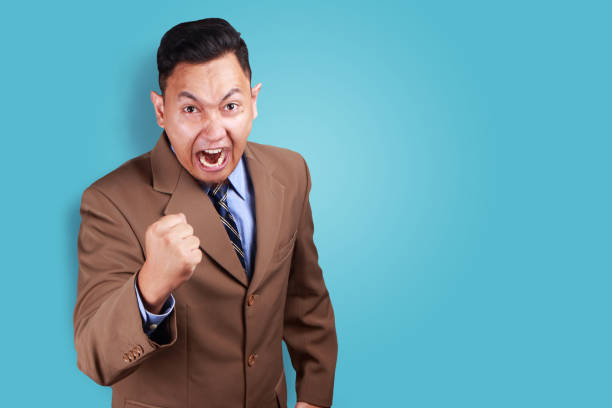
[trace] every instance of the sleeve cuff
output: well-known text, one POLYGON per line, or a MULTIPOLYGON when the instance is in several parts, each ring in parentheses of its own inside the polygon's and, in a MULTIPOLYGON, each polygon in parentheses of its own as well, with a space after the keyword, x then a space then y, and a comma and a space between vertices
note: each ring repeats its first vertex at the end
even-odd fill
POLYGON ((155 330, 173 310, 175 304, 175 300, 172 294, 167 299, 163 306, 160 314, 155 314, 147 311, 142 301, 136 282, 138 281, 134 280, 134 286, 138 303, 139 308, 142 321, 143 329, 148 336, 152 334, 155 330))

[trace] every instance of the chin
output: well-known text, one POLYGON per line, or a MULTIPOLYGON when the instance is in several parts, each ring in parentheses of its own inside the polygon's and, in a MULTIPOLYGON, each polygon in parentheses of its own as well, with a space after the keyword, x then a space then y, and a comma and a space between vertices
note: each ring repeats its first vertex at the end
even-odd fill
POLYGON ((206 175, 202 176, 201 174, 196 177, 198 180, 204 183, 209 184, 216 184, 221 182, 225 180, 229 176, 229 172, 228 174, 218 175, 213 176, 209 175, 206 175))

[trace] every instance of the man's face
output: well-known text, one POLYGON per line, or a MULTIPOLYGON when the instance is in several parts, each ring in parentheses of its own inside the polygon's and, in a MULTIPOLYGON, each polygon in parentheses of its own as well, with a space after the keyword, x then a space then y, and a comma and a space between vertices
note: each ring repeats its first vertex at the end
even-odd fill
POLYGON ((221 182, 227 178, 237 165, 244 151, 253 120, 257 116, 256 99, 262 83, 251 89, 249 79, 243 71, 234 53, 231 52, 208 62, 195 64, 182 62, 176 65, 171 75, 167 79, 164 97, 152 91, 151 96, 159 126, 165 129, 179 162, 194 178, 209 184, 221 182))

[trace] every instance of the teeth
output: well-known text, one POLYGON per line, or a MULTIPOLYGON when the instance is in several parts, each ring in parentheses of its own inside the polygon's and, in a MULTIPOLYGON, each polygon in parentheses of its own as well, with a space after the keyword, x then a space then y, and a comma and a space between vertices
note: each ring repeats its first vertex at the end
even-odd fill
MULTIPOLYGON (((226 154, 225 151, 222 151, 216 163, 212 164, 209 163, 205 160, 204 155, 200 155, 199 161, 206 167, 212 168, 220 166, 223 162, 226 154)), ((217 153, 223 149, 218 149, 217 153)))
POLYGON ((204 150, 206 153, 211 154, 215 154, 220 152, 223 150, 220 148, 216 149, 208 149, 204 150))

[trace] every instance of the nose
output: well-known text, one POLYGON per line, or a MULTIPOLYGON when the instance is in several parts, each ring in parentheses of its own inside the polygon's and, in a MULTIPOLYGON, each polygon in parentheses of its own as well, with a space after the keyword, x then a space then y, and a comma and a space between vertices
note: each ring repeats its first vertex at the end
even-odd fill
POLYGON ((203 124, 200 136, 207 141, 211 145, 225 138, 227 133, 225 128, 220 118, 216 117, 207 117, 203 123, 203 124))

